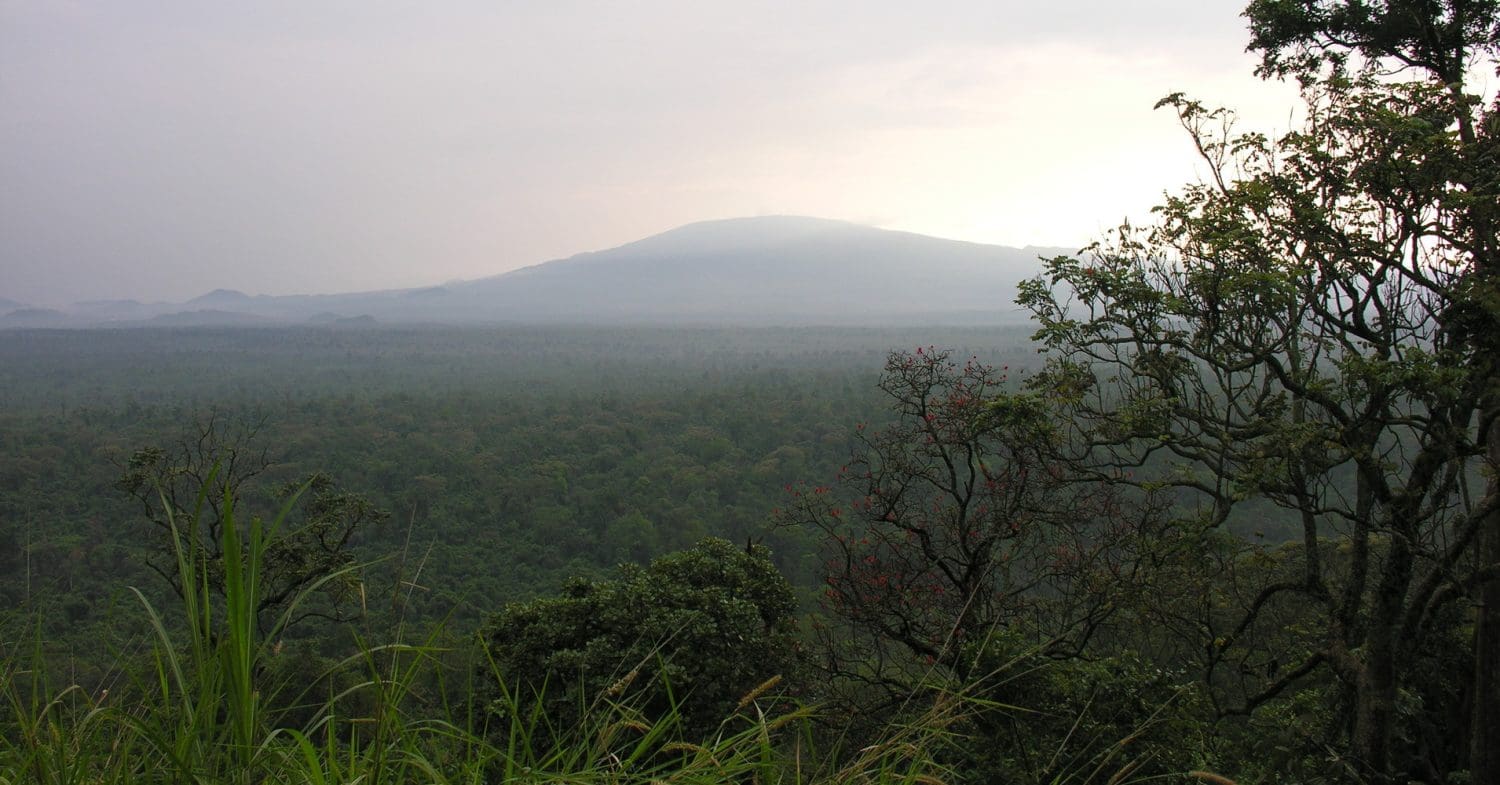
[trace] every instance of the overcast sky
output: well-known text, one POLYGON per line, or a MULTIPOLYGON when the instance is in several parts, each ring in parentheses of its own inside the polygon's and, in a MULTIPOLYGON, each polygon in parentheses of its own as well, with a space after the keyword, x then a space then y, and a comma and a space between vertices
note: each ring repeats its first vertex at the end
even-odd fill
POLYGON ((579 252, 610 247, 697 220, 763 214, 805 214, 962 239, 1013 245, 1081 246, 1126 216, 1142 217, 1163 191, 1194 177, 1194 162, 1172 115, 1151 110, 1156 98, 1177 90, 1240 109, 1253 128, 1285 129, 1293 92, 1253 78, 1239 0, 1099 0, 935 2, 742 2, 686 1, 266 2, 0 0, 0 296, 40 305, 101 298, 184 299, 218 287, 273 294, 407 287, 482 276, 579 252))

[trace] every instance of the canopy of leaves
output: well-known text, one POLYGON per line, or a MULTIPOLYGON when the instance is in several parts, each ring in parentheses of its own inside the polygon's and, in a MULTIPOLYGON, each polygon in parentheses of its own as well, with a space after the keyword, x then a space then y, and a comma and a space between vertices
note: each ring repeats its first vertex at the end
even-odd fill
POLYGON ((1461 77, 1475 55, 1494 55, 1495 3, 1263 2, 1248 10, 1269 71, 1302 77, 1305 118, 1300 127, 1278 138, 1236 132, 1231 114, 1179 96, 1167 97, 1206 164, 1209 177, 1168 199, 1149 228, 1126 226, 1081 257, 1052 259, 1047 275, 1023 286, 1022 302, 1035 314, 1050 361, 1031 381, 1032 391, 1065 404, 1070 468, 1105 480, 1129 470, 1142 488, 1171 488, 1180 503, 1175 518, 1190 599, 1181 602, 1180 587, 1150 604, 1145 617, 1180 637, 1181 657, 1196 659, 1220 714, 1252 713, 1320 680, 1336 680, 1336 711, 1319 743, 1341 751, 1349 766, 1376 780, 1463 768, 1454 747, 1429 744, 1421 716, 1400 713, 1397 702, 1429 665, 1425 644, 1497 566, 1473 547, 1494 524, 1500 493, 1482 490, 1497 396, 1494 231, 1500 161, 1494 154, 1495 112, 1465 90, 1461 77), (1301 522, 1297 553, 1274 553, 1261 543, 1223 536, 1224 529, 1274 509, 1301 522), (1393 79, 1392 63, 1419 78, 1393 79), (1368 59, 1357 64, 1338 59, 1352 52, 1368 59))
MULTIPOLYGON (((675 710, 689 738, 704 737, 735 712, 741 698, 774 676, 790 676, 797 663, 793 591, 771 562, 769 551, 760 546, 738 546, 710 537, 689 550, 658 557, 647 566, 623 565, 614 580, 570 579, 561 595, 505 606, 481 632, 503 689, 522 696, 526 706, 533 694, 541 696, 550 726, 564 736, 586 709, 601 701, 630 702, 658 720, 675 710)), ((491 707, 510 705, 500 700, 491 707)))

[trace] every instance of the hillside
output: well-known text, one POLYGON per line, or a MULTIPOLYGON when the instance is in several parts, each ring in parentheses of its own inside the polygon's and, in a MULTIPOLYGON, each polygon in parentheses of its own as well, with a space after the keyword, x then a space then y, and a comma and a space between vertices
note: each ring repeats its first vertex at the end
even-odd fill
POLYGON ((779 216, 696 223, 606 251, 584 254, 449 288, 464 305, 481 303, 508 318, 524 320, 652 320, 769 323, 881 323, 927 321, 992 323, 1016 320, 1013 302, 1016 282, 1037 272, 1040 252, 954 241, 813 218, 779 216))
MULTIPOLYGON (((481 279, 413 289, 321 295, 266 296, 219 289, 183 303, 83 302, 47 319, 48 326, 134 326, 332 322, 358 316, 389 323, 510 323, 834 325, 1005 324, 1023 321, 1013 303, 1017 281, 1040 271, 1039 257, 1063 252, 1057 249, 1018 249, 955 241, 816 218, 772 216, 695 223, 611 249, 572 256, 481 279)), ((13 326, 33 326, 34 320, 12 320, 13 326)))

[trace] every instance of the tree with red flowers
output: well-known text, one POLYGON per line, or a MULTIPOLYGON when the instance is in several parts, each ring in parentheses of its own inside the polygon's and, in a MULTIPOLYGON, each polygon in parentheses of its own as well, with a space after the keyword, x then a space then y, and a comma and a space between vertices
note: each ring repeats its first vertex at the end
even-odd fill
POLYGON ((1122 589, 1133 582, 1136 535, 1153 516, 1151 506, 1129 501, 1107 483, 1076 484, 1051 457, 1059 433, 1042 398, 1007 392, 1005 368, 995 369, 972 358, 960 364, 945 351, 924 348, 890 354, 880 383, 898 419, 878 432, 858 426, 859 446, 832 486, 790 486, 791 504, 777 513, 781 525, 820 529, 824 544, 827 665, 836 676, 872 686, 892 699, 905 695, 932 667, 968 679, 1001 637, 1054 657, 1076 655, 1111 614, 1122 589))

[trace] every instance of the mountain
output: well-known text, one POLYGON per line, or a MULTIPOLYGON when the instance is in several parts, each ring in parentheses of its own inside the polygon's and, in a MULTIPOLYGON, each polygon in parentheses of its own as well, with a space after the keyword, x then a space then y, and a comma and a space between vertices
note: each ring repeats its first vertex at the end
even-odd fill
POLYGON ((96 302, 76 304, 64 314, 36 314, 11 321, 123 326, 291 324, 331 324, 348 314, 360 314, 355 323, 621 323, 795 325, 991 324, 1022 321, 1014 302, 1017 282, 1040 272, 1039 258, 1066 252, 1061 249, 1011 248, 943 239, 817 218, 774 216, 695 223, 608 250, 580 254, 486 278, 404 290, 322 295, 265 296, 220 288, 183 303, 96 302))
POLYGON ((609 250, 583 254, 468 283, 448 285, 446 309, 457 312, 481 306, 495 318, 518 321, 638 321, 772 323, 1002 322, 1020 319, 1013 302, 1018 281, 1040 271, 1039 256, 1061 252, 982 245, 813 218, 778 216, 697 223, 609 250))
POLYGON ((240 291, 227 289, 217 289, 188 301, 183 304, 201 310, 212 310, 232 308, 242 308, 251 304, 254 298, 240 291))

